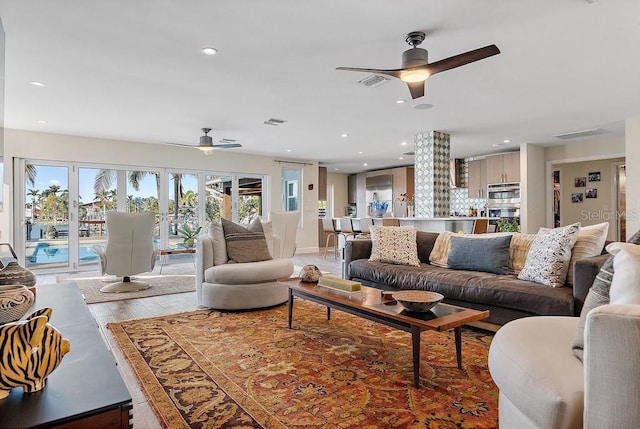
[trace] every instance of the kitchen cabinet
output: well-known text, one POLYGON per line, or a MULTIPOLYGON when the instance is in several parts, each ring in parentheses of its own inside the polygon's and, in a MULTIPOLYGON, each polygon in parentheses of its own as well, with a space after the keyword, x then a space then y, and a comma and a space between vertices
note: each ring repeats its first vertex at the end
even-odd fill
POLYGON ((486 171, 487 183, 492 184, 499 183, 516 182, 520 181, 520 152, 510 152, 502 154, 492 155, 486 157, 486 171))
POLYGON ((353 205, 357 204, 357 178, 356 174, 352 174, 348 176, 348 194, 347 201, 348 199, 348 204, 353 205))
POLYGON ((468 160, 468 198, 487 198, 487 159, 468 160))
POLYGON ((327 167, 319 167, 318 176, 318 201, 327 201, 327 167))

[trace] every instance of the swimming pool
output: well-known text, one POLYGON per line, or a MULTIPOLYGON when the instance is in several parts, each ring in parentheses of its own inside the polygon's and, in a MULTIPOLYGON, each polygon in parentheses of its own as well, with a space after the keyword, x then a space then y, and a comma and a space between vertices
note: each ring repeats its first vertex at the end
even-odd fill
MULTIPOLYGON (((68 245, 60 245, 45 243, 38 243, 32 255, 27 257, 27 261, 32 264, 65 263, 69 261, 68 245)), ((91 246, 79 246, 79 257, 81 262, 88 261, 93 261, 98 259, 98 255, 93 250, 91 246)))

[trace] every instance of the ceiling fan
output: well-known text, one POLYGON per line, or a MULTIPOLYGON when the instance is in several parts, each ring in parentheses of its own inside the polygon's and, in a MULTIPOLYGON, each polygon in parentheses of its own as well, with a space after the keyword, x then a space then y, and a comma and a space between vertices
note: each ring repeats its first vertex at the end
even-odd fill
POLYGON ((415 31, 408 34, 404 39, 412 48, 405 51, 402 55, 402 68, 388 70, 346 67, 338 67, 337 70, 355 71, 386 75, 400 79, 407 83, 413 100, 414 99, 424 96, 425 90, 425 81, 429 76, 480 60, 501 53, 496 45, 490 45, 460 54, 432 63, 428 63, 428 54, 427 50, 417 47, 425 40, 425 32, 415 31))
POLYGON ((204 132, 204 135, 200 137, 200 141, 198 146, 194 146, 185 144, 175 143, 169 143, 173 145, 194 147, 202 151, 206 156, 212 153, 214 149, 223 148, 221 149, 230 148, 242 147, 242 145, 238 143, 231 139, 224 139, 220 140, 221 144, 213 144, 213 138, 207 134, 213 129, 209 128, 201 128, 202 132, 204 132))

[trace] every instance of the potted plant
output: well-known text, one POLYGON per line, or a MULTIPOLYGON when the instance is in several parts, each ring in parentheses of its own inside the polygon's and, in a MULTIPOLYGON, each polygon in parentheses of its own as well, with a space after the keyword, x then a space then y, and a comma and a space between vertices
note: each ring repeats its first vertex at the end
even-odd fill
POLYGON ((497 221, 498 231, 503 232, 519 232, 519 218, 517 217, 510 221, 507 219, 500 219, 497 221))
POLYGON ((201 230, 202 226, 197 226, 193 228, 188 224, 184 224, 183 226, 178 229, 178 233, 183 237, 183 241, 187 247, 194 247, 195 239, 201 230))

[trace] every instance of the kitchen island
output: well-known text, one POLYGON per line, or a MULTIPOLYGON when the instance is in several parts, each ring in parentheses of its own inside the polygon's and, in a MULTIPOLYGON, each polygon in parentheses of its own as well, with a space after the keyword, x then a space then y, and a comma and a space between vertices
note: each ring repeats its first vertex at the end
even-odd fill
MULTIPOLYGON (((428 218, 414 217, 398 218, 401 226, 414 226, 418 231, 435 232, 442 232, 446 231, 457 232, 462 231, 465 233, 472 233, 475 219, 487 219, 487 217, 474 217, 459 216, 455 217, 428 218)), ((381 225, 382 218, 374 218, 374 225, 381 225)), ((492 220, 496 221, 500 218, 488 218, 490 222, 492 220)), ((354 225, 360 220, 354 218, 354 225)))

